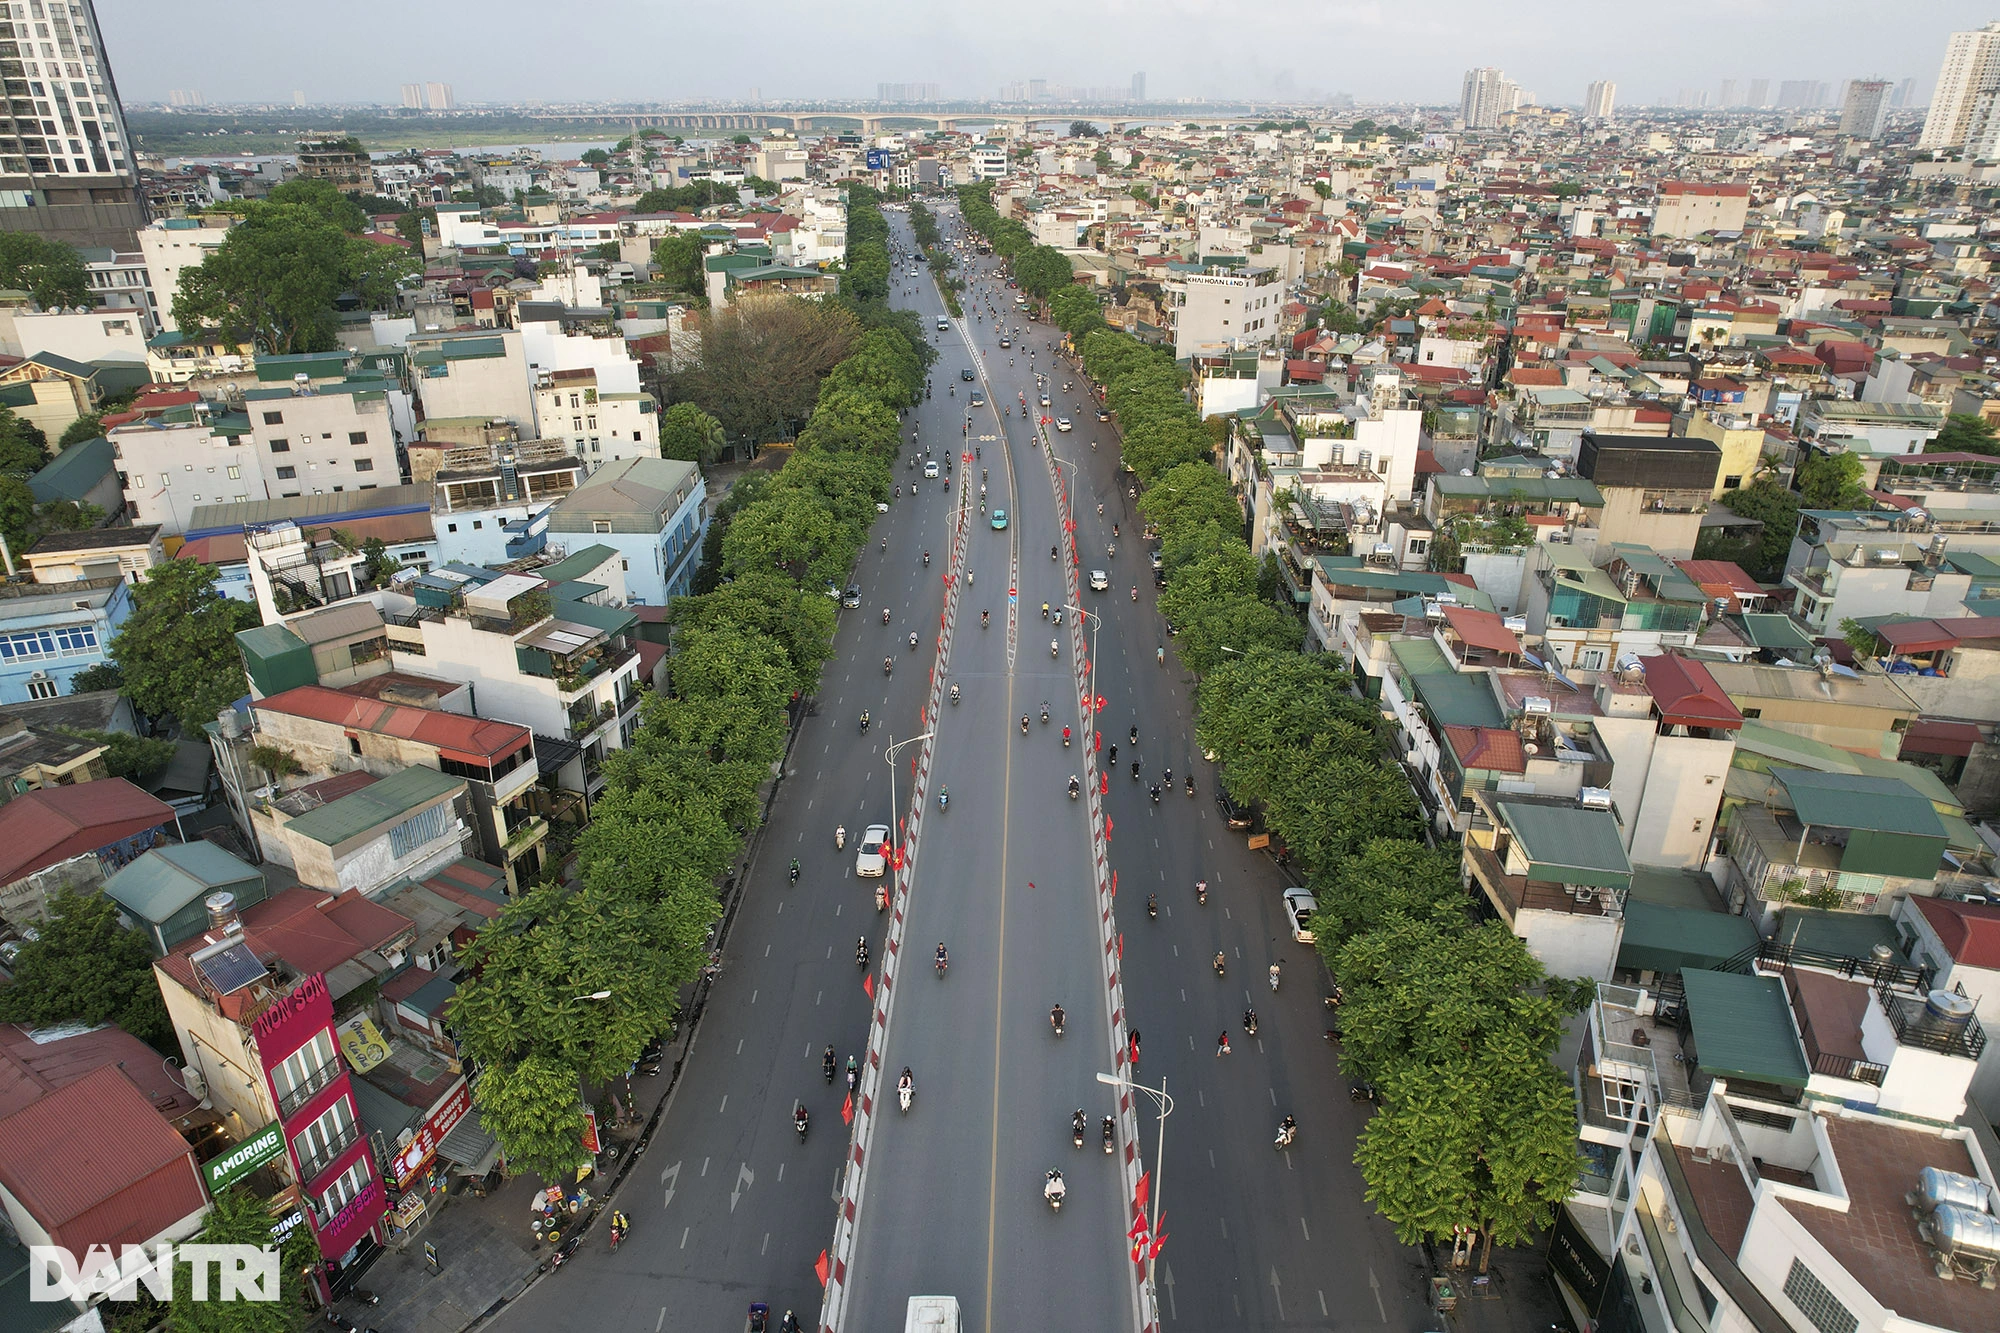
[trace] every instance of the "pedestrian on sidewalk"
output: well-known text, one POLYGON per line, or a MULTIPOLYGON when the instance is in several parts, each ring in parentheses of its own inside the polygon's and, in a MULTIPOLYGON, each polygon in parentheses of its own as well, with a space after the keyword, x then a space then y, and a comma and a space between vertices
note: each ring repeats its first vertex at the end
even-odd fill
POLYGON ((1229 1033, 1225 1030, 1219 1035, 1216 1053, 1217 1057, 1225 1056, 1231 1053, 1229 1033))

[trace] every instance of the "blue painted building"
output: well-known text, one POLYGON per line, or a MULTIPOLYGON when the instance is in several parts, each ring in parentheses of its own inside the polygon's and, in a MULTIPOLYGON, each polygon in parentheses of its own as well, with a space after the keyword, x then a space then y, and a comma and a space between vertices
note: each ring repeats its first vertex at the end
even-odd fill
POLYGON ((132 609, 131 589, 124 579, 116 576, 58 583, 0 584, 0 704, 72 694, 71 682, 77 673, 108 660, 108 643, 132 609))
POLYGON ((621 554, 628 597, 633 604, 661 606, 690 591, 709 520, 705 483, 696 464, 682 461, 642 457, 608 461, 551 508, 548 526, 549 538, 574 550, 593 543, 611 547, 621 554))

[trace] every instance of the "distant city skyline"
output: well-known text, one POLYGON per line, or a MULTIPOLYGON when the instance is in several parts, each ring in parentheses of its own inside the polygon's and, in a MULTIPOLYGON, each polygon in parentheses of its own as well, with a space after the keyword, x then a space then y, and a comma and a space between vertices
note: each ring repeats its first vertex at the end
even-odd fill
POLYGON ((456 105, 538 101, 752 101, 753 85, 768 101, 873 100, 880 84, 934 85, 942 102, 987 101, 1016 83, 1099 90, 1140 87, 1160 104, 1189 99, 1317 102, 1347 93, 1362 101, 1456 106, 1466 69, 1494 66, 1543 104, 1581 106, 1593 80, 1616 82, 1619 106, 1674 105, 1696 91, 1713 107, 1726 95, 1738 106, 1787 83, 1824 83, 1829 97, 1852 79, 1883 78, 1899 88, 1898 106, 1924 104, 1951 34, 2000 19, 1996 0, 1932 0, 1900 23, 1883 24, 1879 7, 1860 0, 1773 0, 1733 10, 1726 67, 1708 36, 1623 5, 1578 11, 1443 0, 1415 11, 1373 0, 1328 5, 1287 0, 1248 13, 1218 0, 1179 0, 1167 13, 1126 0, 1018 0, 998 27, 982 15, 896 0, 833 11, 792 0, 773 0, 764 8, 755 60, 727 58, 743 37, 738 16, 718 9, 666 9, 645 0, 602 0, 586 12, 619 40, 595 48, 589 62, 550 62, 536 33, 551 25, 546 5, 490 0, 479 10, 479 30, 504 39, 469 43, 455 13, 370 0, 353 0, 336 26, 301 8, 221 0, 191 9, 133 0, 98 0, 97 11, 121 92, 129 102, 165 102, 195 81, 208 102, 401 104, 417 63, 428 80, 451 84, 456 105), (1185 33, 1221 30, 1228 41, 1188 41, 1185 33), (1306 57, 1317 50, 1339 50, 1338 62, 1306 57), (225 35, 230 58, 216 60, 216 40, 225 35), (829 27, 830 11, 850 21, 829 27))

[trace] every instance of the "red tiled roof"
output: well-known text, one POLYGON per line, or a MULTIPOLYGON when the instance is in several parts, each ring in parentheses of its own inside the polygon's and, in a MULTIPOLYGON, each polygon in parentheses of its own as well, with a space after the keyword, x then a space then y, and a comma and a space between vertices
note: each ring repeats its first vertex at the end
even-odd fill
POLYGON ((1744 717, 1700 662, 1671 655, 1641 656, 1640 661, 1646 673, 1645 685, 1664 721, 1673 724, 1732 731, 1742 728, 1744 717))
MULTIPOLYGON (((364 953, 380 949, 414 926, 407 918, 351 889, 337 895, 321 890, 295 885, 240 913, 243 934, 253 953, 262 958, 277 957, 299 974, 327 973, 364 953)), ((206 932, 178 945, 155 965, 192 992, 198 989, 188 956, 215 941, 206 932)))
POLYGON ((1519 736, 1511 729, 1454 725, 1447 725, 1444 729, 1448 741, 1463 768, 1522 774, 1526 772, 1526 758, 1519 736))
POLYGON ((173 809, 120 777, 37 790, 18 795, 0 808, 0 884, 7 884, 39 870, 174 820, 173 809))
POLYGON ((1287 360, 1286 365, 1286 378, 1292 382, 1323 382, 1325 370, 1324 364, 1308 360, 1287 360))
POLYGON ((118 1067, 162 1115, 171 1119, 195 1110, 198 1100, 166 1074, 157 1052, 118 1027, 105 1027, 52 1039, 46 1031, 32 1039, 20 1026, 0 1023, 0 1119, 18 1113, 51 1092, 62 1089, 103 1067, 118 1067))
POLYGON ((1725 589, 1733 593, 1749 595, 1762 595, 1765 590, 1733 561, 1682 559, 1674 562, 1688 578, 1706 591, 1715 588, 1725 589))
POLYGON ((1923 754, 1967 757, 1983 738, 1978 726, 1971 723, 1929 718, 1919 718, 1910 724, 1904 734, 1899 751, 1900 755, 1923 754))
POLYGON ((1417 454, 1413 473, 1418 476, 1443 473, 1447 470, 1437 459, 1433 451, 1420 449, 1417 454))
POLYGON ((1963 965, 2000 970, 2000 905, 1967 903, 1954 900, 1913 895, 1911 900, 1924 915, 1946 949, 1955 961, 1963 965))
POLYGON ((1565 383, 1565 377, 1561 368, 1556 366, 1517 366, 1508 373, 1508 380, 1517 386, 1526 387, 1562 387, 1565 383))
POLYGON ((79 1253, 91 1246, 144 1243, 206 1206, 207 1194, 192 1162, 189 1146, 117 1067, 107 1065, 0 1122, 0 1182, 59 1243, 79 1253))

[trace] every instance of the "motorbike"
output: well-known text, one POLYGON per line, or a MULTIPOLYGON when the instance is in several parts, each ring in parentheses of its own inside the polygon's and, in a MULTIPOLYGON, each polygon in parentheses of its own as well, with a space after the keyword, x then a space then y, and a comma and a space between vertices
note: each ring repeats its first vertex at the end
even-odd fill
POLYGON ((1131 776, 1134 781, 1138 780, 1140 776, 1140 762, 1135 759, 1131 765, 1131 776))
POLYGON ((1275 1147, 1280 1150, 1290 1147, 1295 1140, 1297 1133, 1297 1126, 1290 1116, 1280 1125, 1275 1142, 1275 1147))
POLYGON ((937 975, 941 980, 949 967, 948 955, 941 951, 935 956, 934 964, 937 975))
POLYGON ((1051 558, 1052 562, 1057 560, 1058 556, 1058 547, 1053 545, 1051 546, 1051 558))
POLYGON ((1115 1122, 1112 1116, 1106 1115, 1102 1121, 1102 1149, 1104 1153, 1111 1154, 1115 1148, 1115 1122))
POLYGON ((859 721, 859 730, 864 733, 869 729, 871 718, 868 711, 864 710, 861 715, 859 721))
POLYGON ((1061 1172, 1057 1170, 1051 1170, 1046 1175, 1043 1193, 1052 1210, 1060 1211, 1066 1190, 1061 1172))
POLYGON ((950 701, 953 705, 957 705, 960 701, 961 695, 960 688, 957 684, 953 684, 950 690, 950 701))
POLYGON ((907 1114, 913 1100, 913 1081, 907 1068, 899 1081, 898 1088, 898 1099, 901 1112, 907 1114))
POLYGON ((1275 992, 1279 988, 1280 976, 1280 965, 1274 962, 1268 970, 1269 985, 1271 990, 1275 992))
POLYGON ((847 1091, 852 1092, 857 1090, 858 1086, 859 1072, 853 1058, 850 1057, 845 1073, 847 1091))
POLYGON ((1083 1112, 1080 1108, 1073 1117, 1071 1122, 1073 1145, 1076 1149, 1081 1149, 1084 1141, 1087 1121, 1083 1112))
POLYGON ((769 1307, 766 1303, 758 1302, 750 1305, 746 1320, 745 1333, 769 1333, 769 1307))
POLYGON ((790 883, 796 885, 800 875, 800 868, 795 857, 789 867, 788 874, 790 883))
POLYGON ((1054 1035, 1059 1038, 1063 1036, 1065 1026, 1066 1016, 1061 1008, 1058 1006, 1051 1011, 1050 1020, 1054 1035))
POLYGON ((931 561, 930 553, 927 551, 923 553, 923 564, 927 568, 931 561))
POLYGON ((836 850, 843 850, 846 836, 846 831, 844 826, 838 826, 835 833, 836 850))
POLYGON ((1137 733, 1138 729, 1135 723, 1129 730, 1128 739, 1129 743, 1135 746, 1138 738, 1137 733))
POLYGON ((807 1136, 809 1124, 809 1114, 804 1106, 800 1105, 795 1108, 794 1125, 799 1141, 803 1145, 807 1136))
POLYGON ((855 953, 855 960, 858 967, 864 969, 868 967, 870 954, 865 939, 857 942, 855 953))
POLYGON ((882 622, 886 625, 891 623, 891 610, 885 607, 882 612, 882 622))
POLYGON ((1029 729, 1029 718, 1024 714, 1021 721, 1021 730, 1024 735, 1028 733, 1029 729))
POLYGON ((1195 797, 1195 784, 1191 775, 1188 775, 1185 782, 1185 787, 1186 795, 1190 798, 1195 797))
POLYGON ((1043 725, 1047 724, 1049 720, 1049 709, 1047 705, 1043 704, 1040 709, 1040 719, 1043 725))
POLYGON ((1204 880, 1199 880, 1194 887, 1197 894, 1198 904, 1205 905, 1208 893, 1208 883, 1204 880))
POLYGON ((1080 784, 1078 779, 1072 775, 1068 785, 1068 791, 1070 799, 1074 801, 1078 799, 1080 794, 1080 784))
POLYGON ((1219 979, 1226 975, 1226 962, 1225 955, 1219 950, 1214 957, 1212 966, 1219 979))
POLYGON ((941 788, 938 799, 938 805, 941 810, 947 806, 949 798, 948 789, 941 788))
POLYGON ((1255 1036, 1259 1026, 1259 1021, 1254 1009, 1246 1009, 1243 1019, 1243 1024, 1247 1035, 1255 1036))
POLYGON ((1115 743, 1108 748, 1106 760, 1107 766, 1115 768, 1117 760, 1117 747, 1115 743))
POLYGON ((1158 915, 1158 909, 1157 896, 1149 894, 1147 901, 1146 908, 1149 919, 1156 919, 1158 915))
POLYGON ((893 663, 891 658, 885 657, 883 664, 883 668, 885 677, 892 675, 893 663))
POLYGON ((822 1064, 822 1069, 825 1082, 830 1085, 834 1079, 836 1072, 836 1059, 832 1048, 828 1047, 823 1055, 822 1064))
POLYGON ((918 647, 919 639, 918 635, 913 632, 909 635, 908 644, 911 651, 915 651, 918 647))
POLYGON ((1130 598, 1132 602, 1136 603, 1138 599, 1138 594, 1136 586, 1135 584, 1130 591, 1130 598))
POLYGON ((886 886, 878 884, 875 893, 876 906, 878 911, 886 910, 888 903, 888 894, 886 886))
POLYGON ((1065 726, 1062 733, 1062 737, 1065 748, 1069 748, 1071 741, 1071 729, 1067 726, 1065 726))
POLYGON ((1052 638, 1051 643, 1051 653, 1052 659, 1058 656, 1059 650, 1058 641, 1052 638))
POLYGON ((1350 1101, 1357 1103, 1372 1103, 1379 1100, 1379 1095, 1376 1089, 1372 1084, 1365 1082, 1358 1082, 1350 1085, 1350 1101))
POLYGON ((1161 789, 1159 784, 1153 784, 1150 788, 1150 795, 1152 803, 1156 805, 1159 804, 1161 797, 1161 789))

